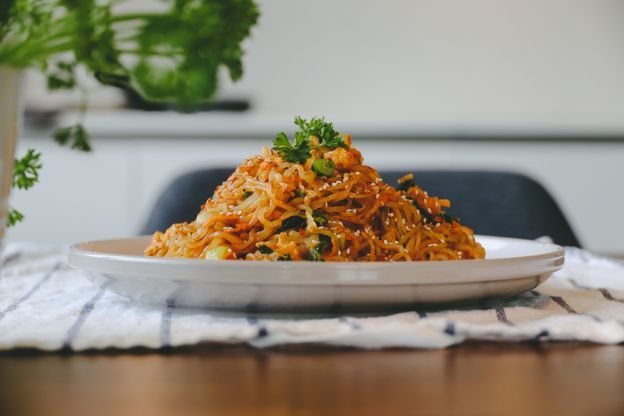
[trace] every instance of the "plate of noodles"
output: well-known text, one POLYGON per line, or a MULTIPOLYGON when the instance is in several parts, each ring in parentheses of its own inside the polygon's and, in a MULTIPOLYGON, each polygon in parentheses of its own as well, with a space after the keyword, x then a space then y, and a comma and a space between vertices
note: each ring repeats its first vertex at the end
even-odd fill
POLYGON ((272 148, 264 147, 259 155, 246 159, 200 208, 194 221, 175 224, 151 236, 80 243, 70 248, 69 261, 72 266, 83 271, 93 282, 132 299, 151 302, 174 302, 179 305, 232 309, 299 309, 412 307, 416 305, 514 295, 537 286, 562 266, 564 254, 560 246, 527 240, 474 235, 472 229, 447 213, 451 201, 427 193, 417 185, 417 179, 408 173, 394 186, 385 183, 375 169, 365 164, 349 135, 339 134, 330 123, 321 118, 306 120, 296 117, 295 122, 299 129, 292 138, 281 132, 274 140, 272 148))

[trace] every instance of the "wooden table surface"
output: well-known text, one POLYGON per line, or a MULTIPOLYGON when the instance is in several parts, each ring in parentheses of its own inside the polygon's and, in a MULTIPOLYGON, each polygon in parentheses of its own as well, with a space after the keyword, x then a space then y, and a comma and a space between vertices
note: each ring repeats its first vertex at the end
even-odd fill
POLYGON ((337 414, 360 415, 428 414, 511 415, 624 415, 624 346, 602 346, 569 343, 521 344, 472 343, 443 350, 403 350, 359 351, 318 347, 305 347, 259 350, 237 346, 203 346, 166 353, 142 352, 75 354, 46 354, 26 352, 0 353, 0 415, 162 415, 166 414, 187 415, 229 414, 234 415, 330 415, 337 414))

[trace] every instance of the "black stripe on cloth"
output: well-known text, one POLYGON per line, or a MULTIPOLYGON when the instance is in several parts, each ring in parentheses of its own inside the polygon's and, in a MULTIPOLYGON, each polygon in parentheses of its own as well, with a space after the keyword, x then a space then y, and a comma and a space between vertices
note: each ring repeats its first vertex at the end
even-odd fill
POLYGON ((250 302, 245 308, 246 315, 246 319, 249 325, 257 325, 258 320, 256 316, 255 315, 257 311, 257 306, 255 302, 250 302))
POLYGON ((171 323, 173 312, 176 307, 176 303, 175 298, 171 297, 166 300, 166 306, 162 312, 160 330, 160 340, 161 348, 166 348, 171 347, 171 323))
POLYGON ((257 327, 257 332, 256 337, 261 338, 265 337, 269 335, 269 333, 266 327, 258 324, 258 320, 255 314, 258 306, 254 303, 250 303, 246 308, 246 312, 247 314, 246 319, 249 325, 257 327))
POLYGON ((587 286, 582 285, 577 282, 573 279, 569 278, 570 283, 575 287, 579 289, 586 290, 596 290, 606 299, 610 301, 612 301, 620 303, 624 303, 624 299, 615 298, 610 292, 608 289, 604 288, 594 288, 587 286))
POLYGON ((499 321, 508 325, 515 326, 512 322, 508 320, 505 309, 502 307, 496 307, 495 310, 498 321, 499 321))
MULTIPOLYGON (((545 295, 543 296, 547 296, 554 302, 567 312, 571 314, 578 314, 578 312, 571 307, 562 297, 558 296, 545 295)), ((542 296, 542 294, 534 290, 531 290, 531 294, 532 293, 536 296, 542 296)))
POLYGON ((624 303, 624 299, 620 299, 613 297, 613 295, 605 288, 600 288, 599 291, 603 296, 606 300, 622 303, 624 303))
POLYGON ((67 349, 71 348, 71 344, 78 334, 82 326, 90 314, 94 309, 97 302, 101 299, 110 283, 110 281, 102 285, 96 294, 89 300, 84 304, 78 316, 70 328, 67 333, 63 344, 63 348, 67 349))
POLYGON ((347 317, 345 316, 340 316, 342 317, 338 318, 340 322, 346 323, 348 325, 353 329, 355 330, 359 330, 361 329, 361 325, 358 323, 353 321, 347 317))
MULTIPOLYGON (((601 318, 593 314, 589 313, 579 313, 568 304, 562 297, 558 296, 548 296, 549 298, 563 309, 570 314, 574 314, 582 316, 586 316, 597 322, 601 323, 605 322, 601 318)), ((577 287, 581 287, 577 285, 577 287)))
POLYGON ((545 329, 543 329, 532 338, 527 341, 530 342, 537 342, 541 341, 542 338, 545 338, 550 336, 549 331, 545 329))
POLYGON ((61 262, 57 262, 50 271, 46 272, 47 273, 21 297, 7 307, 2 311, 0 311, 0 321, 9 313, 13 311, 19 307, 23 303, 27 300, 46 282, 53 276, 56 271, 58 271, 61 265, 61 262))
POLYGON ((558 296, 550 296, 551 299, 563 309, 567 312, 571 314, 578 314, 578 312, 571 307, 562 297, 558 296))
POLYGON ((448 334, 449 335, 455 335, 456 333, 456 327, 454 322, 452 321, 448 321, 444 329, 444 333, 448 334))

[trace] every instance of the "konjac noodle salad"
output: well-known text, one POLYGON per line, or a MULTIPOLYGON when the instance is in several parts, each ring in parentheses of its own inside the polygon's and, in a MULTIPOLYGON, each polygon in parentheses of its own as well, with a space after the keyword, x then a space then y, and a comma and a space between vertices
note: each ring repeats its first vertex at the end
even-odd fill
POLYGON ((321 118, 303 119, 296 116, 295 123, 299 129, 291 139, 282 132, 273 140, 273 148, 263 147, 261 154, 245 160, 202 206, 195 220, 188 223, 173 224, 164 232, 155 232, 145 254, 151 256, 230 260, 306 261, 419 261, 481 259, 485 257, 485 250, 475 239, 472 230, 445 212, 451 201, 429 195, 415 183, 413 175, 409 174, 399 179, 396 187, 386 184, 375 169, 364 164, 362 155, 352 144, 351 135, 338 133, 332 124, 321 118))

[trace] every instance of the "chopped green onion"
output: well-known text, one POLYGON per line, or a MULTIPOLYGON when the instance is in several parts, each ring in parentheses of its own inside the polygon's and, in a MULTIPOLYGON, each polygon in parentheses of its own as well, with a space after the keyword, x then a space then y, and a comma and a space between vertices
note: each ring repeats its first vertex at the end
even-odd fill
POLYGON ((326 159, 317 159, 312 165, 312 170, 316 172, 319 176, 330 177, 334 174, 335 168, 335 164, 332 160, 326 159))
POLYGON ((229 254, 230 250, 228 247, 222 246, 217 246, 207 251, 206 254, 205 258, 211 260, 220 260, 225 259, 228 254, 229 254))
POLYGON ((324 226, 327 222, 328 221, 324 213, 319 210, 317 210, 313 212, 313 218, 317 226, 324 226))
POLYGON ((311 249, 309 253, 308 260, 313 261, 324 261, 322 258, 322 253, 327 246, 331 244, 331 240, 328 236, 323 234, 319 234, 319 242, 316 247, 311 249))

